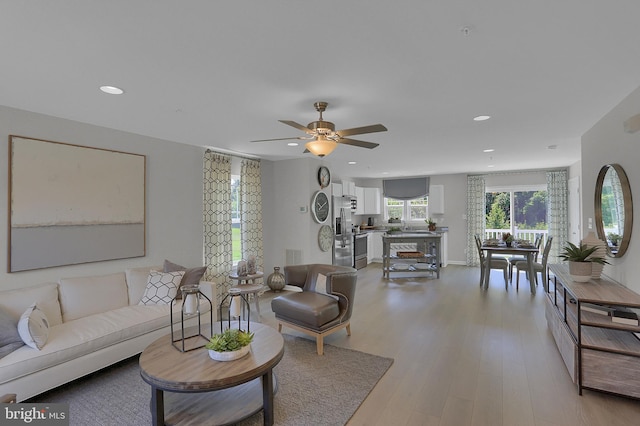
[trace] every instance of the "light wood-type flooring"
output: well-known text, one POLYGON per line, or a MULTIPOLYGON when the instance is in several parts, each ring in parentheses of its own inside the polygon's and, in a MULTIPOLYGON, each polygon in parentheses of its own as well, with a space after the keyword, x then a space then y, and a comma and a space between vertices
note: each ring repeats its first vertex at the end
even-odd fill
MULTIPOLYGON (((587 390, 580 397, 571 381, 546 324, 544 313, 544 293, 540 287, 534 297, 523 274, 518 293, 512 285, 506 292, 500 271, 492 271, 489 289, 483 291, 479 286, 479 268, 451 265, 443 269, 440 278, 401 278, 383 279, 380 264, 371 264, 359 271, 356 297, 350 337, 343 330, 325 338, 325 343, 394 358, 394 363, 349 421, 348 425, 439 425, 443 426, 484 425, 490 426, 537 425, 541 426, 560 425, 640 425, 640 401, 587 390)), ((270 308, 270 300, 278 294, 268 291, 260 297, 262 323, 277 326, 270 308)), ((283 328, 284 333, 303 336, 294 330, 283 328)))

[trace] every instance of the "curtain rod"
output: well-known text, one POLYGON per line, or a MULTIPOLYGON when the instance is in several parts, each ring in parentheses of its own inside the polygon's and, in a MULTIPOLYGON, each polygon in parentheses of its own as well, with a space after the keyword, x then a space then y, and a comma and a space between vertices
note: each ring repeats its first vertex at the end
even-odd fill
POLYGON ((509 175, 524 174, 528 174, 537 172, 544 173, 552 171, 567 171, 570 169, 567 167, 563 168, 539 169, 533 169, 520 171, 508 172, 483 173, 481 174, 469 174, 466 176, 494 176, 509 175))
POLYGON ((205 147, 207 152, 208 151, 214 153, 228 155, 244 159, 248 159, 260 162, 261 158, 256 156, 252 156, 249 154, 239 154, 233 151, 221 149, 216 148, 214 149, 210 147, 205 147))

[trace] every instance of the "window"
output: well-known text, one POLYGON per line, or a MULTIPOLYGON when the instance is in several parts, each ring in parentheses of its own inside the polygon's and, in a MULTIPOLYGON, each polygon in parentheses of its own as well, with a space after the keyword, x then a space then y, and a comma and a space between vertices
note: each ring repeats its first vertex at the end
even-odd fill
POLYGON ((503 232, 509 232, 518 238, 533 240, 531 236, 542 231, 546 232, 548 227, 546 219, 547 194, 545 186, 528 186, 524 187, 487 188, 485 195, 486 199, 485 224, 487 236, 491 238, 499 238, 503 232))
POLYGON ((428 218, 428 196, 406 201, 393 199, 385 197, 385 219, 396 218, 406 222, 422 222, 428 218))
POLYGON ((232 209, 231 213, 232 225, 232 259, 234 264, 235 264, 242 259, 241 234, 241 221, 239 201, 239 196, 240 176, 236 175, 231 175, 231 203, 232 209))

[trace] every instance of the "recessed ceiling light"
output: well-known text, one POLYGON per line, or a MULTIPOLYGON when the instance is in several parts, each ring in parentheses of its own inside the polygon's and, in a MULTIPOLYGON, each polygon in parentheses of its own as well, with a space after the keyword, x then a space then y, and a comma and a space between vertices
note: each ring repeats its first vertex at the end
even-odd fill
POLYGON ((387 171, 383 171, 382 174, 385 175, 389 174, 389 172, 387 171))
POLYGON ((300 145, 296 142, 290 142, 286 144, 289 146, 296 146, 300 145))
POLYGON ((348 164, 350 165, 354 165, 358 163, 355 161, 349 161, 348 164))
POLYGON ((488 168, 493 168, 496 166, 492 165, 488 165, 488 168))
POLYGON ((124 93, 124 90, 120 88, 113 86, 105 85, 100 87, 100 90, 108 94, 119 95, 124 93))
POLYGON ((496 150, 494 149, 484 149, 483 152, 486 153, 494 152, 496 150))
POLYGON ((491 117, 487 115, 481 115, 473 118, 474 121, 484 121, 490 119, 491 117))

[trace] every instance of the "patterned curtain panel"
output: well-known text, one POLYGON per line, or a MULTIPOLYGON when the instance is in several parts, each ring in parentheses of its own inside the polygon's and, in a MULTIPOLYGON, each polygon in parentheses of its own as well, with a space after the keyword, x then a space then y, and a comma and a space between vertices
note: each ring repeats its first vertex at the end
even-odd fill
POLYGON ((477 248, 475 244, 474 235, 479 235, 484 236, 485 230, 485 205, 486 201, 485 192, 485 181, 484 176, 468 176, 467 181, 467 224, 468 228, 467 233, 467 266, 479 266, 479 258, 477 248))
POLYGON ((259 270, 263 270, 263 249, 261 188, 261 170, 259 161, 248 159, 243 159, 241 163, 240 189, 239 194, 241 221, 241 237, 242 255, 245 260, 252 254, 256 257, 256 266, 259 270))
POLYGON ((207 267, 205 278, 216 283, 218 295, 225 295, 231 285, 229 281, 228 276, 232 269, 231 193, 231 157, 226 155, 207 150, 204 155, 203 202, 204 262, 207 267))
POLYGON ((546 173, 547 183, 547 195, 548 199, 547 206, 547 217, 549 236, 553 236, 554 238, 549 256, 548 263, 557 263, 559 260, 559 254, 561 250, 568 238, 569 227, 568 224, 568 195, 567 170, 560 170, 558 171, 550 171, 546 173))

